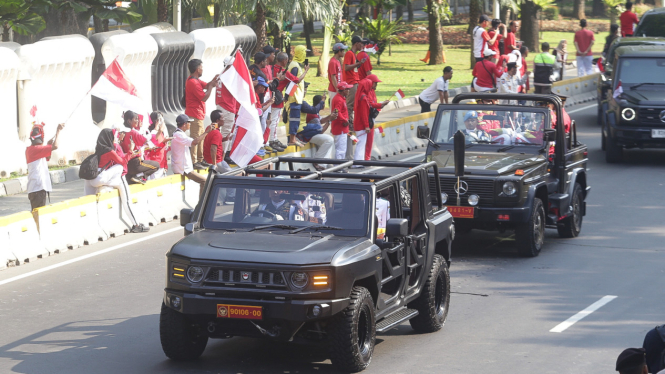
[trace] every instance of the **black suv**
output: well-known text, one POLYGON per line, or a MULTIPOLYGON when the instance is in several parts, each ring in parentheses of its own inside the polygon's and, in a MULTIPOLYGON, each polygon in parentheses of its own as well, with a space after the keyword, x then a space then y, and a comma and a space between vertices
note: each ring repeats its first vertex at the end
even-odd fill
POLYGON ((602 127, 602 148, 606 153, 606 161, 610 163, 620 162, 623 157, 623 148, 665 148, 665 50, 664 46, 643 45, 641 46, 624 46, 616 49, 614 63, 610 78, 603 83, 601 87, 605 99, 602 103, 600 120, 602 127))
POLYGON ((647 11, 643 14, 635 30, 634 35, 637 36, 647 36, 665 37, 665 8, 655 8, 647 11))
MULTIPOLYGON (((429 140, 426 162, 435 161, 439 167, 444 202, 455 218, 457 232, 467 232, 472 229, 493 230, 515 230, 518 252, 524 256, 538 256, 543 245, 546 227, 556 228, 562 237, 575 237, 579 235, 590 189, 587 178, 587 147, 578 141, 574 121, 568 131, 559 131, 564 128, 562 101, 556 95, 531 95, 471 93, 456 95, 452 104, 439 106, 430 135, 428 126, 418 127, 418 137, 429 140), (455 150, 453 138, 457 131, 465 132, 466 145, 462 146, 464 163, 463 176, 456 177, 454 154, 455 150), (499 100, 508 104, 459 104, 463 100, 499 100), (512 105, 516 99, 545 106, 512 105)), ((429 184, 434 187, 436 181, 433 176, 429 184)))
MULTIPOLYGON (((220 175, 210 171, 202 199, 196 210, 183 210, 180 215, 186 236, 167 252, 166 284, 160 320, 160 338, 165 355, 176 360, 193 360, 202 354, 209 338, 227 338, 233 336, 261 337, 284 341, 328 343, 332 363, 342 370, 356 372, 365 369, 371 360, 377 332, 386 331, 407 320, 417 332, 433 332, 442 329, 448 313, 450 290, 449 266, 454 232, 453 218, 440 201, 430 196, 428 172, 438 176, 437 164, 331 160, 278 157, 220 175), (342 174, 334 172, 355 164, 368 167, 397 168, 399 172, 391 174, 342 174), (335 164, 322 172, 294 169, 294 165, 335 164), (226 205, 226 196, 234 196, 234 204, 226 205), (289 164, 289 170, 278 170, 281 163, 289 164)), ((432 192, 440 198, 440 187, 437 183, 432 192)))

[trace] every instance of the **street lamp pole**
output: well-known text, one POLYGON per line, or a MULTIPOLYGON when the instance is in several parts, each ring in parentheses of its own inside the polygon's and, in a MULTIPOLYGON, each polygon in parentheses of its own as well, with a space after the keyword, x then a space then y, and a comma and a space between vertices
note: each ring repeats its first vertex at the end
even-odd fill
POLYGON ((173 26, 175 27, 177 31, 181 31, 182 27, 181 20, 181 0, 174 0, 173 5, 173 26))

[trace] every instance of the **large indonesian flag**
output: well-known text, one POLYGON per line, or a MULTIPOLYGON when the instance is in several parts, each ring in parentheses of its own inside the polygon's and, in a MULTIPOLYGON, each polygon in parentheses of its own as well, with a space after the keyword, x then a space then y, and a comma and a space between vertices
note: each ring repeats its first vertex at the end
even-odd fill
POLYGON ((118 105, 125 110, 130 110, 148 119, 151 107, 139 96, 136 88, 128 78, 118 62, 116 58, 107 68, 97 82, 90 90, 90 94, 107 101, 118 105))
POLYGON ((237 130, 230 154, 230 158, 240 167, 245 167, 256 154, 263 144, 263 133, 257 109, 255 105, 257 100, 249 71, 241 52, 238 50, 235 55, 235 60, 231 68, 224 72, 221 76, 221 80, 228 90, 240 104, 240 107, 236 121, 237 130))

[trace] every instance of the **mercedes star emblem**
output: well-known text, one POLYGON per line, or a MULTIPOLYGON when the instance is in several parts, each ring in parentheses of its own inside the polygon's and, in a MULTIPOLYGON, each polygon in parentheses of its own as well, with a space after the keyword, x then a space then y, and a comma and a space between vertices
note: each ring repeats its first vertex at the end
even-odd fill
POLYGON ((463 181, 459 181, 461 182, 456 183, 454 188, 455 192, 459 193, 460 195, 464 195, 468 190, 468 186, 467 182, 463 181))
POLYGON ((661 122, 665 123, 665 110, 664 110, 660 112, 659 117, 660 118, 661 122))

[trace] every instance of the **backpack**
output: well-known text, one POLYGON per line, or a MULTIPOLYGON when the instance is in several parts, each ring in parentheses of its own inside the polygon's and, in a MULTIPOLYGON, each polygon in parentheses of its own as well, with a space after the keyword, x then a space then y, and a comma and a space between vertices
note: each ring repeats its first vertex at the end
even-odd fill
POLYGON ((96 179, 99 174, 99 157, 95 152, 87 157, 85 159, 81 164, 79 170, 79 178, 87 180, 92 180, 96 179))

